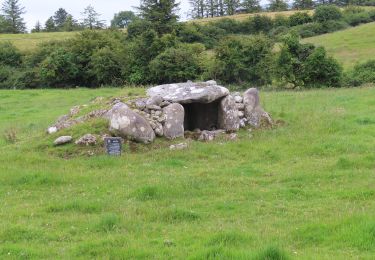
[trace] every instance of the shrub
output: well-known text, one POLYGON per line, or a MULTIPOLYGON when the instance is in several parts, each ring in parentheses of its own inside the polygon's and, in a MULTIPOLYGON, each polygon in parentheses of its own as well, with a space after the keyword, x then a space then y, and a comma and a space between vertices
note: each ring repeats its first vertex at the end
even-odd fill
POLYGON ((234 36, 223 39, 220 43, 216 50, 217 70, 218 78, 223 81, 229 83, 233 83, 250 82, 256 84, 264 84, 269 83, 272 64, 271 59, 273 44, 270 39, 261 34, 257 36, 245 37, 234 36))
POLYGON ((316 8, 315 12, 313 17, 315 21, 319 22, 323 22, 331 20, 339 20, 342 18, 342 14, 341 10, 337 7, 332 5, 321 5, 316 8))
POLYGON ((361 12, 359 13, 352 13, 345 15, 345 17, 344 18, 347 23, 352 26, 356 26, 362 23, 367 23, 372 21, 372 18, 371 18, 369 13, 365 12, 361 12))
POLYGON ((0 43, 0 65, 11 66, 16 67, 20 65, 22 61, 22 56, 21 54, 15 46, 8 42, 3 42, 5 43, 0 43))
POLYGON ((121 55, 108 47, 104 47, 95 51, 91 57, 89 66, 90 68, 88 72, 95 78, 96 84, 101 85, 112 85, 117 86, 123 83, 122 79, 121 70, 121 55))
POLYGON ((342 68, 333 58, 327 57, 326 52, 322 47, 316 48, 310 44, 303 44, 299 43, 299 39, 294 35, 288 35, 283 40, 283 45, 281 46, 281 50, 277 59, 276 76, 280 83, 285 84, 290 84, 293 88, 300 87, 320 87, 324 86, 329 87, 335 87, 340 86, 342 75, 342 68))
POLYGON ((156 57, 150 64, 150 68, 151 76, 153 82, 164 83, 181 82, 189 80, 193 80, 197 78, 201 73, 200 65, 199 60, 199 56, 205 49, 203 45, 199 44, 183 44, 179 46, 167 49, 156 57))
POLYGON ((290 21, 289 18, 284 15, 278 14, 274 17, 274 18, 273 22, 275 27, 282 26, 286 26, 286 27, 290 26, 289 21, 290 21))
POLYGON ((288 33, 290 29, 288 27, 284 26, 279 26, 275 28, 270 31, 268 35, 272 38, 276 40, 276 41, 280 41, 281 37, 282 37, 288 33))
POLYGON ((296 26, 292 28, 292 31, 296 33, 301 37, 304 38, 310 37, 321 34, 323 31, 323 27, 321 23, 312 22, 314 23, 309 23, 301 25, 296 26))
POLYGON ((304 24, 312 22, 312 18, 308 13, 304 12, 297 12, 289 17, 289 22, 290 26, 295 26, 304 24))
POLYGON ((346 80, 348 85, 351 86, 359 86, 366 83, 375 83, 375 60, 371 60, 364 63, 356 65, 353 70, 348 73, 348 76, 346 80))
POLYGON ((327 33, 334 32, 340 30, 346 29, 349 25, 344 21, 340 21, 331 20, 327 21, 326 21, 322 23, 321 24, 321 33, 327 33))
POLYGON ((215 22, 211 23, 211 25, 221 29, 225 30, 226 34, 232 34, 239 33, 241 30, 240 23, 237 21, 233 19, 225 18, 221 19, 220 19, 215 22))
POLYGON ((43 84, 50 87, 58 87, 73 86, 79 73, 79 69, 77 65, 77 57, 72 53, 62 48, 58 48, 40 64, 39 73, 40 78, 43 84))
POLYGON ((248 33, 252 34, 256 33, 265 32, 265 33, 270 31, 273 27, 273 21, 270 17, 263 15, 256 15, 254 16, 249 18, 248 21, 244 22, 245 29, 244 33, 248 33))
POLYGON ((309 56, 304 64, 305 68, 305 83, 306 87, 340 87, 342 82, 342 68, 334 58, 328 57, 326 52, 323 47, 317 47, 309 56))
POLYGON ((177 36, 178 36, 181 41, 181 42, 188 43, 194 43, 198 42, 203 43, 204 36, 203 33, 198 30, 198 26, 196 24, 186 23, 180 23, 176 29, 177 36))

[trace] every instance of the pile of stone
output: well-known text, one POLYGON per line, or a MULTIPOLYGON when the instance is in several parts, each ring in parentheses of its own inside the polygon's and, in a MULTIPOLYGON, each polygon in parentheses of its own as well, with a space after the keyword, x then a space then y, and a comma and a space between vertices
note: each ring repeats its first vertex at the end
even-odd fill
MULTIPOLYGON (((168 139, 173 139, 184 137, 188 123, 196 117, 198 122, 204 125, 205 120, 210 123, 214 121, 214 126, 203 129, 194 129, 199 135, 197 139, 204 141, 210 141, 221 134, 234 133, 240 129, 249 126, 256 128, 261 126, 263 121, 272 126, 272 118, 260 107, 259 93, 257 89, 251 88, 242 95, 238 92, 231 94, 227 88, 220 86, 214 81, 194 83, 192 82, 162 85, 151 88, 147 91, 148 98, 138 98, 134 100, 123 102, 119 99, 114 100, 112 108, 108 110, 97 110, 73 120, 73 115, 78 115, 80 107, 73 108, 69 114, 59 119, 56 124, 47 129, 49 133, 54 133, 60 130, 95 117, 101 117, 107 119, 109 123, 109 130, 113 136, 121 137, 125 139, 143 143, 152 143, 156 137, 164 137, 168 139), (189 106, 197 104, 202 110, 191 112, 189 106), (208 105, 207 109, 214 112, 210 113, 206 111, 204 105, 208 105)), ((89 135, 82 137, 76 144, 92 145, 96 143, 96 139, 89 135)))

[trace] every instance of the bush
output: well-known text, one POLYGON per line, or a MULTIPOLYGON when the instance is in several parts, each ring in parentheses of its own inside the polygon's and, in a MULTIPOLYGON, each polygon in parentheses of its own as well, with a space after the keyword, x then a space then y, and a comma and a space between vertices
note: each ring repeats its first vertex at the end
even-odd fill
POLYGON ((349 86, 359 86, 366 83, 375 83, 375 60, 371 60, 361 64, 357 64, 352 71, 349 72, 346 81, 349 86))
POLYGON ((8 42, 3 42, 5 43, 0 43, 0 65, 7 66, 11 66, 16 67, 20 65, 22 61, 22 56, 21 54, 15 46, 8 42))
POLYGON ((254 16, 249 18, 249 19, 246 26, 247 26, 249 31, 246 32, 253 33, 258 33, 262 32, 267 33, 273 28, 273 21, 270 17, 263 15, 256 15, 254 16))
POLYGON ((321 33, 329 33, 345 29, 349 26, 345 21, 340 21, 331 20, 321 23, 322 29, 321 28, 321 33))
POLYGON ((308 13, 304 12, 297 12, 289 17, 289 22, 290 26, 295 26, 304 24, 312 22, 312 18, 308 13))
POLYGON ((312 23, 305 24, 297 26, 296 26, 292 28, 292 32, 293 32, 297 33, 300 37, 304 38, 311 37, 321 34, 323 31, 323 27, 321 23, 317 23, 316 22, 312 23))
POLYGON ((342 14, 341 10, 337 7, 332 5, 322 5, 317 7, 314 14, 313 19, 318 22, 324 22, 332 20, 338 20, 342 19, 342 14))
POLYGON ((286 27, 290 26, 289 22, 289 18, 284 15, 278 14, 274 17, 273 22, 273 23, 275 27, 282 26, 286 26, 286 27))
POLYGON ((117 86, 123 83, 121 72, 121 55, 117 52, 112 50, 108 47, 104 47, 95 51, 92 56, 89 66, 90 67, 89 72, 95 79, 97 85, 110 85, 117 86))
POLYGON ((216 21, 217 22, 212 22, 211 25, 221 29, 225 30, 226 34, 235 34, 241 32, 241 26, 239 22, 233 19, 225 18, 223 18, 216 21))
POLYGON ((72 53, 62 48, 58 48, 40 64, 39 73, 40 78, 43 84, 49 87, 70 87, 76 85, 76 79, 80 71, 77 62, 77 57, 72 53))
POLYGON ((352 13, 345 15, 345 17, 344 18, 347 23, 352 26, 356 26, 363 23, 368 23, 372 21, 372 18, 371 18, 369 13, 365 12, 361 12, 359 13, 352 13))
POLYGON ((317 47, 309 56, 304 64, 305 68, 305 87, 340 87, 342 82, 342 68, 334 58, 328 57, 326 52, 323 47, 317 47))
POLYGON ((283 40, 283 44, 277 60, 276 74, 278 81, 282 84, 292 85, 293 88, 300 87, 335 87, 340 86, 342 75, 342 68, 333 58, 327 57, 326 52, 322 47, 316 48, 310 44, 301 44, 295 35, 288 35, 283 40))
POLYGON ((199 44, 181 44, 180 46, 167 49, 156 57, 150 64, 150 68, 151 76, 153 82, 162 83, 184 82, 184 81, 196 79, 201 73, 200 63, 199 60, 199 56, 205 49, 203 45, 199 44))
POLYGON ((262 85, 270 82, 270 78, 272 64, 271 59, 273 44, 270 39, 262 35, 246 37, 233 36, 223 39, 216 49, 217 71, 218 79, 228 83, 234 83, 249 82, 262 85))
POLYGON ((274 41, 280 41, 282 37, 288 33, 290 29, 288 27, 284 26, 279 26, 275 28, 270 31, 268 35, 272 38, 276 40, 274 41))

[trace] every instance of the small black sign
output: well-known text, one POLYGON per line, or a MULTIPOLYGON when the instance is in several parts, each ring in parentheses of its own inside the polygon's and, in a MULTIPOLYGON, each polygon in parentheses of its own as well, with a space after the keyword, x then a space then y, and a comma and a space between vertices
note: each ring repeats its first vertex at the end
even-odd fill
POLYGON ((121 156, 122 146, 122 138, 121 138, 114 137, 104 138, 106 150, 108 155, 113 156, 121 156))

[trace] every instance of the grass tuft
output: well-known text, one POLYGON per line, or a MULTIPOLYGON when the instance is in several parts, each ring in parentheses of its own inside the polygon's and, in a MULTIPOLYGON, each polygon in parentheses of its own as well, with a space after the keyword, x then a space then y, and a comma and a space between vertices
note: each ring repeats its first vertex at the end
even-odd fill
POLYGON ((265 249, 261 251, 255 259, 258 260, 285 260, 289 259, 285 252, 277 247, 273 246, 270 246, 265 249))
POLYGON ((100 221, 99 222, 96 227, 96 230, 102 232, 112 232, 119 228, 121 218, 116 214, 111 213, 113 214, 111 214, 107 214, 101 217, 100 221))

